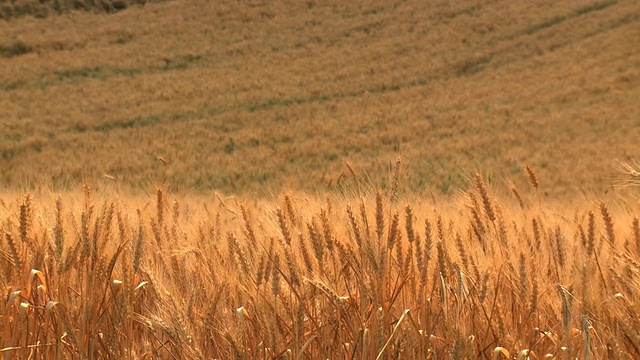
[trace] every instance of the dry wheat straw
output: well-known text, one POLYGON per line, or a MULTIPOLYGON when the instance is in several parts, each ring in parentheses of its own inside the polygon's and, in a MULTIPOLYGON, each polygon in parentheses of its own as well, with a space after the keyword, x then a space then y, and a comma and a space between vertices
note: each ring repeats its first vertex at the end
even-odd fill
POLYGON ((432 227, 430 221, 427 219, 425 219, 425 241, 423 253, 424 263, 420 269, 420 282, 421 286, 425 287, 427 280, 428 268, 429 262, 431 258, 431 251, 433 242, 432 231, 432 227))
POLYGON ((480 217, 480 209, 479 205, 475 196, 472 192, 469 192, 469 196, 472 204, 470 207, 472 218, 472 228, 478 240, 482 245, 484 250, 486 251, 486 245, 484 236, 485 232, 485 227, 480 217))
POLYGON ((515 186, 513 186, 512 185, 511 190, 519 204, 521 210, 524 210, 525 208, 525 204, 519 192, 515 186))
POLYGON ((580 244, 586 251, 587 247, 587 238, 586 234, 582 225, 578 225, 578 235, 580 239, 580 244))
MULTIPOLYGON (((406 276, 410 275, 413 267, 413 243, 410 243, 408 249, 406 250, 406 254, 402 263, 402 273, 405 277, 406 276)), ((400 248, 400 246, 397 247, 400 248)))
POLYGON ((539 295, 538 280, 537 274, 534 270, 531 273, 531 293, 529 301, 529 312, 530 314, 534 314, 537 312, 539 299, 539 295))
POLYGON ((451 358, 454 360, 462 360, 463 358, 464 346, 464 341, 461 334, 459 329, 455 329, 454 331, 453 338, 453 343, 451 353, 451 358))
POLYGON ((162 235, 161 229, 157 221, 157 219, 152 219, 151 222, 151 227, 157 247, 161 249, 163 248, 162 235))
POLYGON ((619 180, 618 186, 637 186, 640 182, 640 173, 637 169, 639 168, 638 163, 632 159, 633 165, 618 160, 618 166, 613 166, 625 176, 619 180))
POLYGON ((161 188, 157 188, 156 193, 156 202, 157 218, 156 220, 159 228, 162 228, 163 223, 164 219, 164 193, 162 189, 161 188))
POLYGON ((455 238, 456 248, 457 248, 461 263, 466 271, 469 271, 469 261, 465 248, 465 246, 462 240, 462 237, 459 232, 457 232, 455 238))
POLYGON ((102 217, 101 227, 103 231, 101 235, 102 240, 103 240, 101 245, 104 245, 111 237, 112 226, 114 217, 116 210, 116 206, 114 202, 111 202, 107 210, 106 215, 102 217))
POLYGON ((528 290, 528 280, 527 269, 526 258, 523 252, 520 253, 519 264, 519 269, 520 287, 520 291, 521 289, 520 295, 522 299, 526 299, 527 298, 528 290))
POLYGON ((139 224, 138 227, 137 240, 135 244, 134 256, 133 261, 133 273, 137 273, 140 267, 140 263, 143 255, 143 248, 144 234, 141 216, 140 210, 138 209, 139 224))
POLYGON ((407 234, 407 240, 411 243, 413 243, 415 239, 415 235, 414 226, 413 228, 414 215, 410 205, 405 206, 405 227, 407 234))
POLYGON ((561 284, 557 284, 556 286, 561 298, 562 304, 562 311, 561 309, 562 316, 562 320, 565 330, 567 338, 566 346, 570 357, 572 353, 572 343, 570 334, 571 334, 570 324, 571 318, 571 307, 569 299, 567 296, 568 292, 561 284))
POLYGON ((272 294, 277 298, 280 292, 280 283, 279 254, 275 253, 277 254, 274 254, 272 259, 271 276, 272 294))
POLYGON ((608 242, 611 247, 615 249, 616 243, 616 239, 615 237, 613 221, 608 209, 602 201, 600 204, 600 209, 605 225, 607 237, 608 242))
POLYGON ((16 268, 21 270, 23 267, 22 261, 22 257, 14 240, 12 235, 6 231, 5 236, 10 250, 11 258, 13 264, 16 268))
POLYGON ((368 243, 366 247, 365 248, 365 256, 376 274, 381 274, 380 264, 377 258, 376 259, 376 254, 372 244, 368 243))
POLYGON ((638 217, 634 216, 632 223, 632 231, 636 255, 640 255, 640 221, 638 217))
POLYGON ((401 169, 401 159, 399 158, 395 161, 393 176, 391 183, 390 194, 389 199, 390 197, 390 201, 394 202, 398 200, 399 185, 400 181, 401 169))
POLYGON ((395 249, 395 260, 401 273, 401 277, 404 277, 405 274, 402 272, 403 268, 402 266, 404 262, 403 257, 404 252, 404 248, 402 244, 402 235, 399 231, 396 234, 396 241, 393 241, 395 245, 390 248, 390 251, 395 249))
POLYGON ((269 247, 266 253, 267 257, 267 261, 265 266, 264 277, 264 282, 265 284, 269 282, 272 275, 272 271, 273 263, 272 259, 275 254, 275 252, 274 248, 275 242, 273 238, 270 238, 269 243, 269 247))
POLYGON ((313 251, 316 259, 318 263, 319 269, 323 268, 324 244, 320 237, 315 218, 313 218, 311 223, 307 223, 307 227, 312 246, 313 251))
POLYGON ((533 186, 535 190, 538 190, 539 186, 538 178, 537 177, 533 168, 532 168, 527 165, 525 168, 526 171, 530 182, 532 186, 533 186))
POLYGON ((20 205, 19 224, 20 239, 23 244, 26 244, 28 240, 28 235, 31 225, 32 208, 31 207, 31 198, 30 194, 27 194, 24 199, 23 203, 20 205))
POLYGON ((349 173, 354 177, 352 178, 357 178, 356 172, 354 170, 350 163, 346 160, 344 160, 344 162, 346 166, 349 171, 349 173))
POLYGON ((495 313, 495 317, 497 324, 497 334, 500 340, 505 337, 505 335, 507 332, 504 316, 506 313, 503 308, 499 302, 497 302, 496 305, 495 313))
POLYGON ((444 229, 443 220, 440 214, 438 213, 437 215, 436 222, 437 236, 439 241, 444 241, 444 229))
POLYGON ((447 268, 446 263, 446 257, 445 252, 444 245, 442 240, 440 240, 436 243, 436 247, 438 262, 438 270, 442 278, 446 281, 448 276, 447 268))
POLYGON ((265 268, 267 259, 265 254, 263 253, 262 253, 259 258, 259 259, 256 272, 255 283, 257 287, 261 287, 259 286, 263 283, 265 272, 265 268))
POLYGON ((276 210, 277 217, 279 226, 283 237, 284 242, 288 245, 292 244, 291 243, 291 233, 288 226, 284 215, 282 210, 279 206, 276 210))
POLYGON ((300 250, 305 266, 306 271, 308 276, 311 276, 313 273, 313 266, 310 254, 306 244, 306 241, 301 232, 299 235, 299 244, 300 250))
POLYGON ((243 218, 245 230, 245 235, 249 242, 249 252, 251 257, 255 259, 255 253, 258 246, 258 241, 256 237, 255 232, 253 228, 250 216, 244 205, 241 205, 241 213, 243 218))
POLYGON ((85 209, 81 214, 81 231, 80 235, 82 246, 82 251, 80 254, 80 263, 83 265, 90 254, 91 249, 91 245, 89 231, 89 223, 93 213, 94 207, 92 203, 87 210, 85 209))
POLYGON ((422 271, 422 268, 425 266, 424 261, 424 256, 425 256, 421 237, 419 234, 415 234, 415 252, 416 264, 418 271, 422 271))
POLYGON ((359 227, 356 219, 351 209, 352 208, 348 206, 346 210, 349 222, 357 245, 360 247, 362 246, 363 242, 359 227))
POLYGON ((332 253, 334 249, 334 239, 332 233, 331 226, 327 211, 321 208, 320 214, 320 218, 322 223, 324 239, 327 250, 332 253))
POLYGON ((473 278, 475 282, 479 281, 481 276, 480 273, 479 269, 475 261, 473 256, 472 255, 469 259, 470 267, 473 273, 473 278))
POLYGON ((376 194, 376 231, 378 243, 380 243, 383 237, 385 224, 384 223, 384 219, 383 202, 382 195, 379 191, 376 194))
POLYGON ((68 271, 76 262, 78 258, 78 255, 82 246, 82 238, 78 238, 78 239, 74 244, 69 252, 68 251, 62 266, 59 269, 59 273, 62 274, 68 271))
POLYGON ((90 265, 92 270, 94 270, 96 265, 98 254, 99 249, 98 248, 98 239, 103 228, 102 229, 103 218, 106 217, 107 206, 105 202, 102 209, 96 217, 94 222, 93 233, 91 237, 92 242, 90 248, 90 258, 91 262, 90 265))
POLYGON ((485 211, 485 213, 490 221, 493 222, 497 219, 496 218, 493 207, 489 198, 488 192, 484 181, 480 173, 476 173, 475 179, 477 188, 480 194, 483 204, 485 211))
POLYGON ((236 257, 239 262, 242 270, 245 275, 250 277, 250 269, 249 262, 243 249, 234 233, 228 232, 227 236, 230 253, 230 257, 236 260, 236 257))
MULTIPOLYGON (((366 206, 364 200, 362 200, 360 204, 360 215, 363 226, 364 231, 364 235, 370 246, 371 244, 371 232, 369 223, 367 215, 367 211, 366 206)), ((324 225, 324 221, 323 219, 323 223, 324 225)))
POLYGON ((301 280, 298 274, 298 270, 297 266, 294 261, 294 255, 291 249, 286 247, 284 257, 285 255, 285 261, 287 265, 289 272, 290 286, 297 287, 301 286, 301 280))
POLYGON ((509 239, 507 231, 506 223, 502 212, 501 207, 496 205, 495 208, 495 217, 497 221, 493 224, 497 224, 498 234, 498 238, 504 250, 510 248, 509 239))
POLYGON ((634 293, 635 293, 630 285, 630 282, 626 281, 614 268, 613 266, 608 266, 608 269, 612 277, 622 290, 623 291, 618 291, 624 293, 627 297, 632 298, 634 297, 634 293))
POLYGON ((64 247, 64 230, 62 214, 63 210, 62 204, 62 200, 60 196, 56 200, 56 222, 54 228, 55 255, 55 258, 58 263, 60 263, 64 247))
POLYGON ((539 221, 535 218, 533 218, 532 221, 532 227, 534 240, 535 248, 536 251, 539 251, 541 247, 542 242, 541 233, 541 229, 539 221))
POLYGON ((595 214, 591 211, 589 211, 588 216, 587 242, 587 255, 591 256, 593 254, 595 247, 595 214))
POLYGON ((290 221, 293 224, 298 224, 297 217, 293 205, 293 201, 291 195, 287 194, 284 198, 285 202, 285 208, 290 221))
POLYGON ((565 239, 559 226, 555 228, 554 236, 549 236, 555 240, 555 247, 557 258, 558 263, 562 269, 565 265, 566 255, 564 248, 565 239))
POLYGON ((480 282, 480 290, 478 296, 478 298, 481 304, 483 303, 486 298, 488 290, 488 286, 490 277, 490 273, 487 269, 483 274, 482 278, 480 282))
POLYGON ((590 306, 589 291, 589 264, 585 261, 582 265, 581 269, 580 280, 580 285, 582 293, 581 306, 581 314, 583 321, 583 326, 585 318, 588 318, 588 314, 590 306))
POLYGON ((387 248, 390 252, 392 250, 397 242, 399 233, 399 215, 398 213, 394 213, 389 229, 389 232, 387 242, 387 248))

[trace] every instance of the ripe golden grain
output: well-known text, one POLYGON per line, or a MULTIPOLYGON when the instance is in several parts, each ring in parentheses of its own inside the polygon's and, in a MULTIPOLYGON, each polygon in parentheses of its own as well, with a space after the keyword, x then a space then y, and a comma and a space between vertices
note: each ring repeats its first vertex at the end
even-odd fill
POLYGON ((433 201, 421 199, 384 204, 380 195, 354 199, 339 197, 299 200, 292 194, 279 212, 274 202, 251 206, 249 201, 232 214, 220 201, 206 206, 184 199, 179 204, 192 210, 185 217, 174 199, 170 219, 164 214, 169 195, 158 190, 149 201, 157 206, 136 210, 139 200, 107 198, 87 192, 83 203, 52 195, 50 203, 33 197, 29 207, 21 196, 0 212, 0 218, 16 221, 16 227, 3 220, 0 248, 0 288, 8 295, 0 321, 4 351, 15 357, 52 358, 57 352, 63 357, 123 357, 146 353, 151 346, 158 358, 245 357, 273 358, 288 353, 297 358, 345 358, 366 353, 369 358, 397 354, 426 359, 431 356, 503 358, 508 354, 557 354, 580 358, 607 358, 613 348, 622 357, 634 358, 640 307, 632 300, 640 294, 640 262, 635 246, 639 220, 633 215, 614 207, 601 208, 588 204, 568 212, 586 215, 567 222, 566 209, 542 203, 539 209, 527 209, 493 200, 494 220, 489 219, 480 192, 432 210, 433 201), (629 247, 610 246, 607 228, 614 218, 618 237, 629 241, 629 247), (596 339, 608 338, 610 347, 593 346, 596 339), (369 236, 367 214, 376 216, 369 236), (598 225, 594 210, 603 213, 598 225), (534 330, 543 326, 554 333, 534 330), (415 224, 424 224, 424 231, 418 231, 415 224), (51 346, 34 347, 45 342, 51 346))

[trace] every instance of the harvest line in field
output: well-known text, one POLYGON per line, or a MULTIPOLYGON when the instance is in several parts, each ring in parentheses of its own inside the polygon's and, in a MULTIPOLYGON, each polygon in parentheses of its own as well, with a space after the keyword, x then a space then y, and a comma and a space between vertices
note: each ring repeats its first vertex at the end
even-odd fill
POLYGON ((143 75, 174 71, 183 71, 188 69, 206 64, 207 54, 196 54, 163 59, 164 64, 160 66, 146 67, 128 67, 106 66, 88 66, 54 71, 40 74, 39 81, 33 82, 25 82, 21 81, 7 82, 0 84, 0 90, 9 91, 25 88, 32 88, 45 89, 49 87, 82 80, 94 79, 105 80, 116 77, 127 77, 134 78, 143 75))
POLYGON ((598 11, 603 10, 618 3, 618 0, 608 0, 606 1, 600 2, 592 4, 578 8, 569 14, 567 15, 557 15, 551 18, 546 20, 539 23, 534 24, 528 27, 524 31, 524 33, 530 35, 535 33, 541 30, 554 26, 567 20, 587 14, 594 11, 598 11))
POLYGON ((286 107, 300 105, 310 103, 319 103, 360 96, 369 93, 373 94, 399 91, 402 89, 419 86, 423 86, 427 84, 427 80, 416 80, 402 86, 398 85, 382 85, 358 91, 339 92, 335 92, 329 95, 325 95, 297 98, 273 98, 254 103, 238 103, 230 106, 210 107, 204 107, 195 111, 184 112, 167 115, 153 115, 146 117, 138 117, 126 119, 116 119, 93 126, 89 126, 81 124, 76 124, 69 128, 68 131, 81 132, 91 131, 104 132, 108 132, 119 129, 136 128, 141 128, 156 125, 162 123, 172 123, 193 120, 199 120, 223 115, 230 112, 239 110, 251 113, 270 109, 276 107, 286 107))

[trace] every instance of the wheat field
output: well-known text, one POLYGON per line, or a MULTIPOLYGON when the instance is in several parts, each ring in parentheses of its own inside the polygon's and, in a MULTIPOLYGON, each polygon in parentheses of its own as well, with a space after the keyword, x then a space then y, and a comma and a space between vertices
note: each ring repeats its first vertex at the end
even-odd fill
MULTIPOLYGON (((520 181, 521 164, 529 164, 545 174, 544 192, 551 198, 573 198, 577 190, 601 196, 608 186, 614 160, 637 156, 640 110, 640 4, 631 0, 529 2, 487 1, 401 1, 378 3, 367 1, 251 1, 246 2, 189 0, 150 2, 113 13, 73 11, 40 19, 26 16, 0 21, 0 162, 1 185, 31 191, 40 184, 62 192, 89 184, 96 190, 116 180, 121 188, 143 193, 159 185, 171 193, 217 191, 263 197, 292 189, 335 192, 339 178, 349 175, 345 160, 359 173, 366 173, 375 186, 389 187, 388 174, 398 156, 406 159, 405 185, 412 193, 449 195, 466 185, 466 176, 482 170, 488 183, 500 184, 508 177, 520 181)), ((16 3, 47 7, 52 3, 24 0, 16 3)), ((59 1, 53 3, 113 3, 117 1, 59 1)))
POLYGON ((0 293, 0 357, 12 359, 640 359, 640 166, 634 160, 640 133, 640 6, 635 0, 529 2, 489 1, 276 1, 0 0, 0 293))
POLYGON ((541 203, 536 174, 528 167, 532 187, 515 198, 498 201, 479 173, 455 199, 399 198, 395 191, 325 198, 290 193, 275 201, 244 200, 218 195, 207 200, 174 198, 159 188, 153 197, 134 199, 96 194, 87 186, 83 194, 55 195, 49 192, 2 198, 0 211, 3 233, 0 282, 4 295, 0 352, 10 358, 26 358, 325 359, 432 359, 441 358, 464 359, 630 359, 640 356, 639 310, 640 228, 636 206, 615 204, 615 209, 605 202, 572 208, 541 203))

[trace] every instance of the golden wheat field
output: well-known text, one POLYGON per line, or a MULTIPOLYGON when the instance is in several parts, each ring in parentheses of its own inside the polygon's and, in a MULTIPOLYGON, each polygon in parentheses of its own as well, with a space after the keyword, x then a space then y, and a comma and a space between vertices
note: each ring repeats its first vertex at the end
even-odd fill
POLYGON ((640 166, 636 161, 640 132, 640 3, 634 1, 350 1, 58 0, 0 0, 0 293, 0 357, 12 359, 640 359, 640 166))
POLYGON ((397 198, 397 193, 322 198, 288 193, 277 201, 244 200, 219 195, 213 199, 174 199, 159 189, 154 197, 124 198, 95 194, 87 187, 82 196, 75 193, 54 197, 50 192, 3 197, 0 209, 3 231, 1 284, 4 295, 0 350, 7 358, 326 359, 515 359, 630 359, 640 357, 639 279, 640 229, 636 205, 611 207, 604 202, 575 208, 542 205, 533 171, 531 188, 515 201, 496 201, 479 173, 468 190, 454 199, 397 198))
MULTIPOLYGON (((0 181, 10 187, 32 190, 35 182, 62 191, 88 184, 95 188, 116 178, 119 186, 141 192, 159 185, 172 192, 215 190, 262 197, 291 189, 332 192, 349 173, 345 161, 378 186, 389 187, 388 174, 398 155, 406 159, 405 183, 411 192, 449 194, 464 186, 469 175, 482 170, 490 183, 501 184, 507 178, 521 179, 522 162, 543 172, 549 197, 572 196, 578 190, 601 195, 610 183, 612 162, 637 156, 637 140, 640 136, 640 4, 636 1, 547 1, 529 2, 487 1, 245 1, 156 1, 114 13, 73 11, 41 18, 26 15, 0 21, 0 181)), ((32 3, 46 7, 35 0, 20 0, 16 4, 32 3)), ((0 8, 12 6, 5 0, 0 8)))

